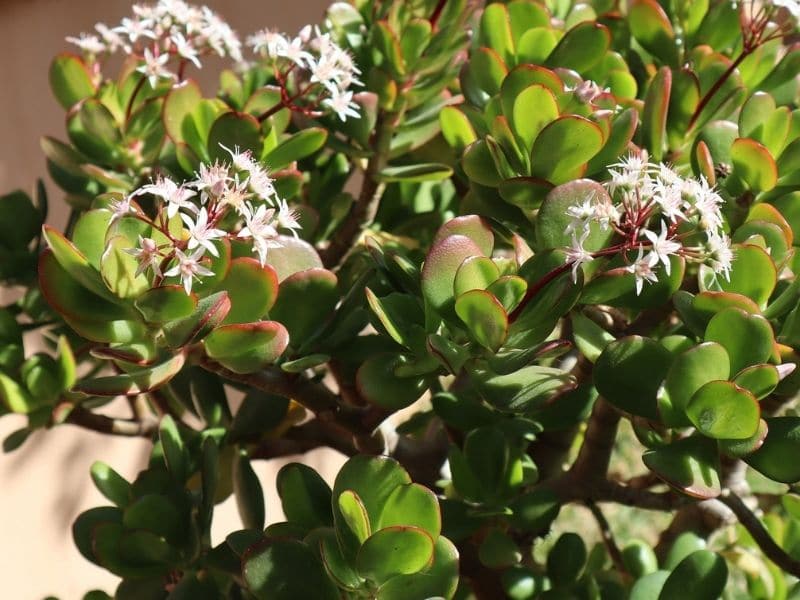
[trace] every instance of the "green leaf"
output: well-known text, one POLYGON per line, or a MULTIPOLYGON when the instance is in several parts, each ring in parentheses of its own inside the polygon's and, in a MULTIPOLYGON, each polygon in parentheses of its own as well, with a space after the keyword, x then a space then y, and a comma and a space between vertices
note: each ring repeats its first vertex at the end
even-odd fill
POLYGON ((151 391, 160 387, 170 381, 183 367, 186 356, 182 353, 177 353, 167 361, 154 367, 134 370, 124 374, 102 377, 80 381, 73 387, 73 391, 83 393, 90 396, 112 397, 121 395, 132 396, 151 391))
POLYGON ((491 372, 475 372, 475 383, 480 394, 491 404, 502 410, 524 411, 540 407, 558 391, 574 385, 574 378, 566 372, 555 368, 536 365, 529 365, 507 374, 496 375, 491 372))
POLYGON ((632 34, 641 45, 649 52, 656 56, 661 60, 671 65, 676 65, 678 58, 678 51, 675 41, 675 35, 669 18, 662 7, 654 0, 633 0, 628 10, 628 21, 632 34))
POLYGON ((184 124, 186 117, 192 114, 197 108, 202 98, 202 92, 198 84, 193 80, 189 79, 173 86, 165 96, 162 115, 165 130, 174 143, 184 142, 184 124))
POLYGON ((31 396, 28 391, 13 379, 4 373, 0 371, 0 400, 7 410, 21 414, 26 414, 32 410, 36 405, 36 401, 31 396))
POLYGON ((679 597, 688 600, 702 600, 719 597, 723 591, 728 578, 728 568, 724 559, 717 554, 707 550, 699 550, 688 556, 680 562, 666 580, 658 598, 662 600, 668 600, 679 597))
POLYGON ((67 53, 61 53, 54 58, 50 66, 49 75, 49 83, 54 95, 63 108, 69 109, 79 101, 94 95, 96 90, 89 70, 82 60, 75 55, 67 53))
POLYGON ((187 450, 185 447, 176 423, 170 415, 165 415, 159 424, 159 439, 163 449, 164 459, 167 467, 173 477, 176 481, 183 482, 188 475, 188 461, 187 450))
POLYGON ((668 445, 645 452, 642 459, 646 466, 665 482, 692 497, 704 499, 713 498, 719 495, 721 490, 719 475, 719 461, 715 441, 695 435, 675 441, 668 445))
POLYGON ((250 150, 254 156, 259 156, 261 148, 260 126, 257 120, 250 115, 231 111, 223 114, 214 120, 208 135, 207 149, 211 160, 229 161, 231 156, 223 146, 232 151, 237 149, 242 152, 250 150))
POLYGON ((514 44, 509 13, 505 5, 498 3, 487 5, 481 16, 479 31, 479 45, 494 49, 502 58, 506 64, 512 64, 515 60, 514 44))
POLYGON ((754 396, 747 390, 730 381, 711 381, 698 389, 693 395, 686 408, 686 414, 698 430, 705 435, 717 439, 748 439, 756 433, 760 417, 760 409, 754 396))
MULTIPOLYGON (((651 81, 645 99, 645 106, 642 120, 643 130, 643 136, 646 147, 651 153, 655 161, 661 161, 666 145, 666 134, 667 120, 672 84, 672 72, 668 66, 660 69, 651 81)), ((656 3, 652 0, 636 0, 643 6, 649 6, 643 2, 656 3)))
POLYGON ((187 317, 193 313, 197 305, 197 297, 193 294, 187 295, 181 285, 171 285, 152 288, 137 298, 134 304, 148 322, 163 323, 187 317))
POLYGON ((356 572, 354 566, 344 555, 333 530, 317 530, 320 532, 319 553, 324 566, 328 574, 335 582, 339 588, 343 588, 349 591, 355 591, 363 585, 364 581, 356 572))
POLYGON ((562 533, 549 553, 547 559, 547 573, 554 584, 560 587, 575 583, 585 567, 587 556, 587 550, 582 538, 576 533, 562 533))
POLYGON ((441 181, 450 178, 453 172, 451 168, 445 164, 435 163, 424 163, 412 165, 394 166, 385 167, 378 175, 377 180, 388 183, 395 182, 405 182, 410 183, 430 181, 441 181))
POLYGON ((517 497, 511 504, 512 515, 510 519, 514 526, 532 534, 536 534, 547 531, 560 512, 561 502, 554 492, 545 488, 536 488, 517 497))
POLYGON ((90 473, 97 489, 108 499, 118 506, 124 508, 131 501, 131 484, 105 463, 97 461, 91 465, 90 473))
POLYGON ((287 166, 294 162, 307 157, 316 152, 324 146, 328 135, 327 130, 319 127, 308 127, 290 136, 279 144, 262 158, 262 162, 271 170, 278 170, 287 166))
POLYGON ((462 168, 469 179, 481 185, 489 187, 497 187, 503 179, 496 168, 492 155, 486 140, 479 139, 468 146, 463 153, 462 162, 462 168))
POLYGON ((252 373, 276 362, 286 349, 289 343, 289 336, 285 326, 275 321, 259 321, 251 323, 239 323, 219 326, 206 337, 205 346, 208 356, 234 372, 241 373, 252 373))
POLYGON ((531 175, 547 180, 556 185, 581 176, 586 170, 588 161, 600 151, 604 142, 602 130, 595 123, 577 115, 567 115, 559 118, 547 125, 536 138, 531 154, 531 175))
POLYGON ((768 428, 768 433, 764 442, 759 449, 743 459, 751 466, 765 476, 775 481, 792 484, 800 481, 800 463, 795 460, 790 460, 786 458, 796 456, 800 449, 800 417, 786 416, 784 417, 765 418, 768 428))
POLYGON ((594 363, 608 344, 616 339, 613 335, 579 312, 574 312, 571 316, 575 344, 578 349, 590 362, 594 363))
POLYGON ((500 55, 494 50, 490 48, 482 47, 472 53, 469 64, 469 72, 481 89, 489 95, 492 96, 498 93, 504 78, 508 72, 508 68, 500 55))
POLYGON ((260 530, 264 529, 265 515, 265 504, 263 491, 259 480, 252 467, 250 459, 244 451, 239 451, 233 460, 233 484, 238 512, 245 528, 260 530))
POLYGON ((494 234, 490 224, 483 218, 477 215, 463 215, 451 219, 445 222, 439 229, 434 237, 433 244, 437 243, 452 235, 462 235, 471 239, 480 249, 482 256, 491 257, 494 246, 494 234))
POLYGON ((745 138, 737 138, 731 147, 730 152, 735 174, 739 176, 754 193, 769 191, 774 188, 777 182, 778 174, 777 166, 774 159, 766 147, 753 139, 745 138))
POLYGON ((441 314, 446 316, 450 315, 454 305, 454 283, 457 271, 465 259, 474 256, 482 256, 483 252, 479 246, 469 238, 462 235, 455 234, 446 237, 432 244, 425 261, 422 271, 422 291, 427 303, 441 314))
POLYGON ((337 277, 331 271, 315 268, 305 270, 292 274, 280 283, 277 300, 269 312, 271 318, 282 323, 288 331, 295 348, 299 348, 317 333, 330 318, 339 299, 337 287, 337 277))
POLYGON ((461 155, 466 147, 477 139, 475 131, 469 120, 464 113, 457 108, 452 106, 446 106, 439 112, 439 121, 443 136, 449 145, 455 150, 458 155, 461 155))
POLYGON ((232 260, 227 276, 223 281, 222 285, 227 292, 231 303, 231 309, 224 321, 225 324, 254 322, 262 318, 274 305, 278 296, 278 276, 274 269, 268 265, 262 266, 256 259, 248 257, 240 257, 232 260))
POLYGON ((624 547, 621 553, 623 562, 629 573, 636 579, 638 579, 648 574, 658 571, 658 561, 651 545, 646 542, 639 540, 633 540, 624 547))
POLYGON ((639 114, 633 107, 623 111, 613 119, 610 132, 601 150, 588 161, 587 174, 598 173, 612 163, 625 152, 639 126, 639 114))
POLYGON ((511 120, 514 131, 519 137, 526 151, 530 153, 533 148, 536 139, 545 126, 558 118, 559 110, 555 95, 545 86, 538 84, 534 84, 522 90, 514 99, 511 120))
POLYGON ((430 535, 420 528, 415 527, 393 526, 376 531, 364 542, 357 554, 356 563, 359 574, 364 577, 378 583, 383 583, 398 575, 417 573, 429 565, 433 558, 434 543, 430 535))
POLYGON ((94 294, 112 301, 116 301, 114 296, 105 285, 99 273, 90 264, 85 256, 61 233, 46 224, 43 228, 43 235, 53 255, 58 263, 69 275, 94 294))
POLYGON ((311 549, 302 542, 286 539, 269 539, 249 549, 243 558, 242 574, 249 591, 259 600, 296 600, 300 598, 313 598, 321 600, 339 600, 339 594, 335 586, 326 573, 320 561, 311 549))
POLYGON ((172 348, 180 348, 194 341, 202 339, 224 320, 230 309, 231 304, 226 291, 222 291, 203 298, 199 300, 193 313, 189 316, 179 320, 169 322, 164 328, 165 339, 172 348))
POLYGON ((759 400, 765 398, 776 388, 780 381, 780 376, 776 367, 772 365, 764 364, 748 367, 740 371, 733 380, 733 383, 749 391, 759 400))
POLYGON ((110 238, 107 242, 101 259, 100 270, 101 275, 106 285, 117 297, 125 299, 136 298, 150 288, 150 283, 144 273, 136 274, 138 263, 137 259, 125 251, 131 248, 131 244, 126 236, 118 235, 110 238))
POLYGON ((507 568, 521 561, 522 555, 516 543, 505 533, 496 528, 492 528, 480 544, 479 551, 479 560, 485 566, 494 569, 498 569, 507 568))
POLYGON ((637 336, 629 336, 610 343, 598 358, 594 368, 594 383, 600 393, 610 402, 626 412, 654 420, 658 419, 656 404, 656 393, 668 370, 672 359, 670 352, 654 340, 637 336))
POLYGON ((726 380, 730 374, 730 362, 725 348, 718 343, 706 342, 688 349, 675 357, 667 374, 664 384, 664 396, 659 398, 659 412, 665 423, 670 426, 685 426, 689 424, 684 413, 694 393, 707 383, 716 380, 726 380))
POLYGON ((388 457, 381 456, 357 455, 346 462, 337 474, 333 489, 333 508, 335 525, 346 554, 354 554, 357 547, 353 538, 346 535, 350 529, 346 529, 343 537, 343 518, 338 503, 339 496, 347 489, 356 492, 366 510, 370 522, 377 523, 388 499, 398 486, 411 483, 411 478, 398 462, 388 457))
POLYGON ((310 530, 319 527, 329 527, 333 525, 333 517, 331 507, 332 490, 314 469, 300 463, 291 463, 282 467, 279 471, 276 478, 276 486, 286 518, 291 522, 296 523, 310 530))
POLYGON ((377 530, 396 525, 409 525, 417 527, 425 531, 434 539, 438 538, 441 532, 442 521, 438 501, 434 493, 422 485, 415 483, 397 486, 387 499, 375 529, 377 530))
MULTIPOLYGON (((598 202, 611 201, 607 193, 601 185, 589 179, 579 179, 555 187, 547 196, 541 207, 537 216, 537 245, 539 249, 571 247, 571 236, 564 231, 573 220, 566 212, 570 207, 579 205, 589 199, 593 198, 598 202)), ((588 235, 584 241, 584 247, 589 251, 597 251, 607 246, 613 235, 613 230, 603 230, 598 223, 592 223, 588 235)))
POLYGON ((345 490, 338 496, 338 508, 344 522, 360 545, 371 535, 372 530, 369 518, 365 508, 358 495, 351 490, 345 490))
POLYGON ((428 388, 425 380, 420 377, 398 377, 395 373, 396 369, 404 363, 402 356, 394 353, 379 353, 371 356, 359 367, 356 376, 356 385, 360 393, 371 402, 381 407, 391 410, 399 410, 413 404, 424 392, 428 388))
POLYGON ((0 219, 0 248, 6 248, 10 250, 26 248, 41 230, 42 222, 42 217, 39 211, 35 208, 28 195, 19 190, 0 196, 0 208, 5 218, 0 219))
POLYGON ((744 458, 759 449, 762 445, 768 433, 768 425, 763 418, 759 420, 756 432, 749 438, 738 440, 730 440, 726 439, 717 441, 719 442, 720 451, 734 458, 744 458))
POLYGON ((278 276, 279 283, 291 275, 305 270, 322 268, 322 261, 313 246, 303 240, 288 236, 279 235, 276 239, 280 247, 270 249, 265 262, 274 269, 278 276))
POLYGON ((705 340, 716 342, 723 346, 727 352, 730 360, 731 373, 734 374, 746 367, 767 362, 773 351, 774 340, 771 326, 765 318, 759 315, 751 315, 738 308, 730 307, 719 312, 710 320, 705 333, 705 340))
POLYGON ((670 575, 670 571, 660 570, 655 571, 655 572, 648 574, 641 578, 637 579, 630 592, 629 600, 651 600, 658 597, 658 595, 663 588, 665 582, 670 575))
POLYGON ((410 575, 401 575, 393 577, 380 587, 377 594, 377 600, 406 600, 410 598, 431 598, 436 597, 451 598, 455 595, 458 582, 458 575, 459 557, 457 548, 446 537, 440 536, 435 541, 432 565, 421 572, 410 575))
POLYGON ((571 69, 581 73, 585 73, 600 61, 609 49, 611 42, 611 35, 607 27, 599 23, 588 21, 576 25, 564 34, 556 47, 549 55, 545 64, 552 68, 562 68, 571 69))
POLYGON ((503 307, 497 299, 487 291, 475 289, 459 295, 455 303, 455 312, 467 327, 471 335, 479 344, 492 351, 496 352, 502 345, 508 335, 508 317, 503 307))

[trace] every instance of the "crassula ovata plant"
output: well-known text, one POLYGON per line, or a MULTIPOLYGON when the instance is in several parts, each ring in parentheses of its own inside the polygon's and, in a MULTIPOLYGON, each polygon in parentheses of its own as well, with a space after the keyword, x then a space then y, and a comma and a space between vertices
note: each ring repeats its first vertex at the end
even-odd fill
MULTIPOLYGON (((130 482, 99 461, 90 476, 108 503, 78 515, 71 532, 82 556, 121 579, 112 597, 124 599, 478 598, 787 599, 800 597, 800 370, 800 262, 794 241, 800 234, 800 7, 795 0, 587 0, 412 0, 356 0, 333 3, 317 24, 286 35, 269 27, 240 38, 215 12, 176 0, 135 5, 119 23, 67 38, 74 49, 54 57, 49 74, 53 94, 66 112, 66 134, 42 139, 48 175, 71 210, 67 224, 44 225, 48 203, 42 182, 32 198, 17 190, 0 199, 0 278, 25 292, 0 311, 0 412, 27 415, 27 425, 3 441, 14 452, 34 430, 67 425, 153 441, 150 463, 130 482), (252 462, 298 455, 274 480, 283 508, 268 507, 252 462), (332 483, 301 462, 303 452, 330 447, 348 457, 332 483), (234 494, 242 525, 219 540, 210 535, 215 506, 234 494), (214 96, 205 95, 192 77, 208 55, 228 61, 214 96), (22 334, 40 331, 50 350, 28 353, 22 334), (113 417, 104 407, 113 400, 128 405, 130 417, 113 417)), ((95 589, 86 600, 111 597, 95 589)))

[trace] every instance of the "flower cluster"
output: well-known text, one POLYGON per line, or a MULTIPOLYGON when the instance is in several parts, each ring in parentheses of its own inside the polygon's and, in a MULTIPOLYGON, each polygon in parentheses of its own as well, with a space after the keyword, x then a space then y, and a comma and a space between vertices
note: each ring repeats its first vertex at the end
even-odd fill
POLYGON ((306 26, 294 38, 271 30, 262 30, 250 36, 246 41, 252 50, 273 68, 276 78, 283 89, 292 91, 287 93, 288 104, 291 109, 312 114, 330 111, 344 121, 349 117, 359 118, 358 105, 354 102, 351 86, 364 84, 357 79, 361 73, 350 54, 333 41, 329 33, 323 33, 316 27, 306 26), (295 104, 302 99, 306 100, 305 107, 295 104))
POLYGON ((677 256, 708 265, 714 273, 729 278, 733 255, 730 240, 723 230, 724 222, 720 210, 723 200, 704 178, 684 178, 667 165, 650 163, 646 154, 629 156, 609 168, 611 179, 604 184, 608 193, 587 198, 566 210, 571 219, 565 232, 572 234, 572 245, 567 250, 567 263, 572 265, 573 278, 577 278, 577 269, 598 257, 620 254, 628 264, 624 269, 634 275, 637 295, 641 293, 644 284, 658 281, 654 269, 660 263, 668 275, 671 267, 670 257, 677 256), (613 229, 618 238, 613 246, 594 252, 584 249, 593 222, 605 230, 613 229), (635 252, 636 256, 632 261, 628 255, 635 252))
POLYGON ((281 246, 280 230, 288 231, 295 235, 300 226, 295 213, 275 192, 272 179, 249 152, 225 148, 231 155, 231 162, 201 165, 195 179, 179 184, 166 177, 161 177, 111 204, 112 223, 124 217, 136 218, 145 222, 158 232, 159 240, 140 236, 137 247, 126 250, 138 260, 137 275, 151 273, 157 286, 165 278, 178 277, 188 295, 194 280, 214 274, 204 262, 209 257, 219 257, 219 250, 215 242, 224 238, 241 240, 251 244, 262 265, 266 262, 268 249, 281 246), (136 203, 137 197, 149 195, 156 199, 155 216, 151 218, 136 203), (174 233, 176 215, 182 224, 180 236, 174 233))
POLYGON ((78 46, 92 62, 100 55, 114 53, 118 51, 141 58, 142 63, 136 70, 147 76, 153 88, 161 78, 176 79, 176 74, 169 67, 170 62, 177 64, 179 73, 186 63, 190 62, 200 69, 200 57, 207 54, 215 54, 222 57, 228 56, 237 61, 241 60, 241 42, 229 25, 207 7, 192 6, 181 0, 160 0, 156 5, 138 4, 133 5, 133 15, 123 19, 118 26, 110 27, 102 23, 96 24, 94 34, 83 33, 78 37, 66 37, 67 41, 78 46))

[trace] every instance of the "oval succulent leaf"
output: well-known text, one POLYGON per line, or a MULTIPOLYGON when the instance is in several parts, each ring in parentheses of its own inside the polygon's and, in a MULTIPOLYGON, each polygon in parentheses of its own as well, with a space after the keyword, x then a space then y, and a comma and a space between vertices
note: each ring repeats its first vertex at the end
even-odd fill
POLYGON ((748 439, 756 433, 760 417, 760 409, 754 396, 747 390, 730 381, 711 381, 698 389, 692 396, 686 408, 686 414, 698 430, 705 435, 717 439, 748 439))
POLYGON ((357 568, 360 575, 378 583, 384 583, 394 576, 417 573, 429 565, 433 558, 434 543, 430 535, 420 528, 407 526, 392 526, 377 531, 365 540, 358 552, 356 560, 357 568))

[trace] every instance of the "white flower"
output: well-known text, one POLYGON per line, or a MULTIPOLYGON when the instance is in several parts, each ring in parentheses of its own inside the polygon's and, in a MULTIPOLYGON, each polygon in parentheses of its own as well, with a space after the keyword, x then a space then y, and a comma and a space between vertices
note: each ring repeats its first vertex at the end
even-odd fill
POLYGON ((730 272, 734 255, 729 238, 723 233, 708 231, 708 238, 706 248, 708 254, 707 259, 714 272, 718 274, 722 274, 729 282, 730 278, 730 272))
POLYGON ((245 202, 252 194, 247 190, 249 178, 242 181, 235 179, 233 185, 228 185, 218 199, 221 205, 226 205, 233 206, 237 211, 242 212, 245 202))
POLYGON ((237 170, 249 172, 257 167, 257 165, 250 150, 245 150, 244 152, 240 152, 239 147, 235 146, 233 150, 221 144, 219 145, 230 154, 232 163, 237 170))
POLYGON ((197 174, 197 178, 192 184, 197 190, 201 191, 201 202, 206 202, 209 197, 217 198, 225 192, 231 179, 228 167, 227 165, 216 162, 212 165, 201 164, 197 174))
POLYGON ((148 18, 137 18, 133 19, 127 18, 123 18, 120 26, 115 27, 112 31, 127 36, 130 42, 135 43, 141 37, 146 37, 152 39, 157 39, 157 35, 153 29, 154 23, 148 18))
POLYGON ((285 58, 293 62, 302 68, 307 67, 313 68, 315 63, 314 58, 309 52, 304 49, 304 44, 302 38, 296 37, 290 41, 283 40, 288 43, 283 43, 276 45, 275 56, 285 58))
POLYGON ((170 40, 177 54, 183 58, 190 61, 198 68, 203 68, 198 57, 198 53, 192 42, 187 40, 180 31, 170 35, 170 40))
POLYGON ((257 195, 264 200, 268 200, 273 197, 276 193, 274 186, 274 181, 264 169, 258 168, 250 171, 249 184, 251 190, 257 195))
POLYGON ((603 89, 595 82, 591 80, 585 80, 575 88, 573 92, 579 101, 584 104, 589 104, 605 93, 610 93, 610 89, 608 88, 603 89))
POLYGON ((67 42, 74 44, 84 51, 90 54, 99 54, 106 51, 107 48, 105 43, 96 35, 81 33, 78 38, 70 36, 65 38, 67 42))
POLYGON ((125 41, 119 33, 113 30, 103 23, 96 23, 95 29, 102 39, 106 47, 106 50, 112 53, 120 49, 127 53, 131 52, 131 47, 125 41))
POLYGON ((246 42, 252 49, 256 53, 265 53, 268 57, 276 58, 279 47, 288 46, 289 42, 283 34, 266 29, 264 29, 253 34, 247 38, 246 42))
POLYGON ((159 251, 158 245, 153 239, 143 237, 138 235, 138 248, 125 249, 125 252, 135 257, 139 263, 134 276, 138 276, 143 273, 149 268, 152 268, 154 273, 158 276, 161 276, 161 272, 160 265, 162 257, 159 251))
POLYGON ((131 204, 132 196, 126 196, 121 199, 112 201, 109 206, 112 212, 112 217, 109 223, 109 225, 117 221, 126 215, 136 212, 135 208, 131 204))
POLYGON ((651 283, 657 282, 657 278, 655 274, 652 270, 651 260, 649 256, 643 258, 643 247, 639 245, 638 255, 635 261, 624 270, 634 274, 635 282, 636 294, 640 295, 642 291, 644 282, 647 281, 651 283))
POLYGON ((189 199, 195 196, 196 192, 182 185, 178 186, 175 182, 168 178, 164 177, 159 177, 155 183, 146 185, 140 188, 132 195, 138 195, 147 193, 162 198, 167 204, 167 214, 168 218, 173 218, 178 212, 180 208, 184 208, 196 213, 198 209, 189 199))
POLYGON ((359 105, 352 101, 353 95, 352 91, 341 92, 338 88, 334 88, 330 93, 330 97, 323 99, 322 104, 328 107, 339 117, 342 122, 346 121, 348 117, 360 118, 359 105))
POLYGON ((213 240, 227 236, 225 231, 214 228, 208 221, 208 214, 205 207, 202 207, 195 222, 189 214, 181 213, 181 218, 188 228, 190 237, 188 243, 188 249, 191 250, 198 248, 201 254, 203 248, 216 257, 219 256, 217 248, 213 245, 213 240))
POLYGON ((277 240, 278 233, 273 224, 273 217, 275 210, 262 204, 255 211, 251 204, 247 203, 242 210, 245 220, 246 226, 240 230, 237 237, 247 238, 251 238, 253 243, 253 251, 258 254, 261 264, 265 264, 267 253, 269 248, 274 248, 282 246, 277 240))
POLYGON ((175 250, 175 258, 179 262, 163 274, 167 277, 180 276, 183 286, 187 294, 190 294, 193 281, 201 276, 210 276, 214 273, 207 268, 198 263, 203 253, 202 248, 198 248, 192 255, 186 255, 180 250, 175 250))
POLYGON ((665 271, 669 276, 671 268, 670 256, 679 252, 681 248, 681 244, 673 240, 667 239, 669 233, 665 222, 661 220, 661 232, 658 236, 653 232, 649 230, 645 230, 642 234, 652 243, 650 254, 648 255, 650 267, 653 267, 660 262, 664 265, 665 271))
POLYGON ((566 249, 566 263, 572 263, 572 281, 577 284, 577 273, 582 264, 588 263, 594 260, 592 254, 584 249, 583 245, 589 233, 587 229, 582 235, 580 239, 576 238, 574 230, 572 234, 572 243, 571 247, 566 249))
POLYGON ((573 205, 567 208, 566 214, 572 219, 565 229, 565 233, 573 232, 579 229, 583 230, 588 227, 589 222, 595 218, 595 204, 593 195, 583 199, 581 203, 573 205))
POLYGON ((275 218, 279 227, 290 230, 293 236, 297 238, 297 230, 302 228, 298 220, 298 213, 294 210, 290 208, 285 200, 278 200, 277 202, 278 210, 275 218))
POLYGON ((136 71, 145 75, 150 83, 151 87, 155 88, 158 84, 158 80, 163 78, 168 79, 174 79, 175 75, 165 67, 171 56, 167 53, 163 53, 157 56, 152 53, 149 48, 145 48, 143 55, 143 64, 136 68, 136 71))

